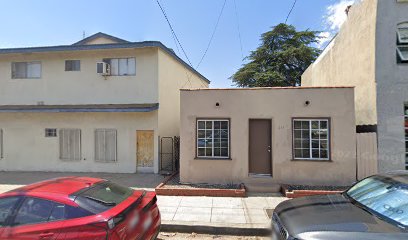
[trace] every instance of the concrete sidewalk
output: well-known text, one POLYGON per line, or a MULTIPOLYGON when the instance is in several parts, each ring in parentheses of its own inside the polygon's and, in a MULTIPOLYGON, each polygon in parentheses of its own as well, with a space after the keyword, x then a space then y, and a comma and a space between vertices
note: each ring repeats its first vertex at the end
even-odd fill
MULTIPOLYGON (((267 235, 270 229, 270 220, 267 215, 266 210, 274 209, 278 204, 287 199, 278 194, 251 194, 247 197, 243 198, 215 197, 194 197, 172 196, 157 196, 158 200, 158 204, 162 217, 162 230, 169 232, 189 232, 219 234, 244 235, 267 235)), ((155 174, 121 174, 99 173, 64 173, 42 172, 0 172, 0 193, 22 186, 46 179, 65 176, 88 176, 109 179, 122 185, 136 189, 144 189, 152 191, 165 177, 155 174)))
POLYGON ((273 210, 278 204, 287 199, 278 194, 264 194, 260 195, 251 195, 245 198, 207 197, 192 197, 170 196, 158 196, 158 205, 162 215, 163 231, 194 232, 232 234, 256 234, 263 235, 269 233, 271 221, 267 214, 266 210, 273 210))

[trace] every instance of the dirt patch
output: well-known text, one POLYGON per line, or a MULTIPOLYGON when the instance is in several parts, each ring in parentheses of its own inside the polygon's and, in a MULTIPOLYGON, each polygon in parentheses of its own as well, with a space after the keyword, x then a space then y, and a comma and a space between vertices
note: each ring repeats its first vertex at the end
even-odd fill
POLYGON ((180 177, 178 173, 177 175, 172 178, 166 183, 165 188, 177 188, 190 189, 188 188, 197 189, 240 189, 240 184, 205 184, 207 183, 196 184, 180 183, 180 177))
POLYGON ((157 186, 155 190, 157 195, 178 196, 201 196, 224 197, 246 197, 246 192, 244 184, 205 184, 207 183, 198 184, 180 183, 180 178, 178 173, 172 175, 165 179, 162 183, 157 186))
POLYGON ((338 194, 343 192, 349 188, 348 186, 319 186, 297 185, 282 185, 282 192, 286 197, 291 198, 295 198, 308 196, 319 195, 323 195, 338 194))
POLYGON ((301 190, 313 190, 332 191, 344 191, 348 189, 350 187, 348 186, 317 186, 299 185, 286 185, 284 186, 288 191, 301 190))

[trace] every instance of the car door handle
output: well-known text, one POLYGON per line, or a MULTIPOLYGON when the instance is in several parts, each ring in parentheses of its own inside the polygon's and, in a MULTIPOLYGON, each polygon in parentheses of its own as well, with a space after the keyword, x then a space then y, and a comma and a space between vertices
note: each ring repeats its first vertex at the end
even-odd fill
POLYGON ((54 236, 54 233, 50 232, 45 232, 47 233, 41 233, 39 236, 41 239, 53 237, 51 236, 54 236))

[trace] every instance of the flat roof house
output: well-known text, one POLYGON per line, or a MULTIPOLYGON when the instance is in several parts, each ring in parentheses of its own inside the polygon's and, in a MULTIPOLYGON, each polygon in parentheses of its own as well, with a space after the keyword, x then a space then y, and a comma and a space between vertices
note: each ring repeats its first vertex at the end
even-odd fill
POLYGON ((179 136, 180 122, 180 88, 184 87, 199 88, 208 88, 209 81, 183 61, 170 49, 159 42, 130 42, 100 32, 73 44, 62 46, 0 49, 0 170, 43 171, 105 172, 126 173, 159 172, 159 136, 179 136))
POLYGON ((312 185, 348 185, 356 180, 356 143, 354 97, 354 87, 321 88, 317 87, 296 87, 292 88, 212 89, 181 89, 181 121, 180 174, 181 182, 196 183, 243 183, 251 190, 260 188, 264 191, 278 191, 281 183, 312 185))
POLYGON ((355 86, 355 102, 357 129, 358 133, 371 132, 377 133, 378 151, 378 171, 383 172, 395 170, 408 169, 408 0, 363 0, 355 3, 348 12, 348 18, 337 35, 327 47, 319 58, 305 72, 302 77, 302 86, 340 86, 344 85, 355 86))

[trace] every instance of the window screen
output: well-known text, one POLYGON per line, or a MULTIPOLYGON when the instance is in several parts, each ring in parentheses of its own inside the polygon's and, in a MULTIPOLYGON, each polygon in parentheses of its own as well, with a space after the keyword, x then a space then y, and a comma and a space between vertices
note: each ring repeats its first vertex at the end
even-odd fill
POLYGON ((65 63, 65 71, 80 71, 80 60, 66 60, 65 63))
POLYGON ((116 76, 136 75, 136 62, 135 58, 112 58, 110 59, 104 59, 102 60, 110 65, 111 73, 111 75, 116 76))
POLYGON ((15 79, 37 78, 41 78, 41 62, 13 62, 12 65, 12 78, 15 79))
POLYGON ((59 131, 60 149, 60 158, 61 160, 70 161, 76 161, 81 160, 81 130, 79 129, 60 129, 59 131))
POLYGON ((113 162, 117 161, 117 131, 114 129, 96 129, 95 132, 95 161, 106 162, 113 162))

